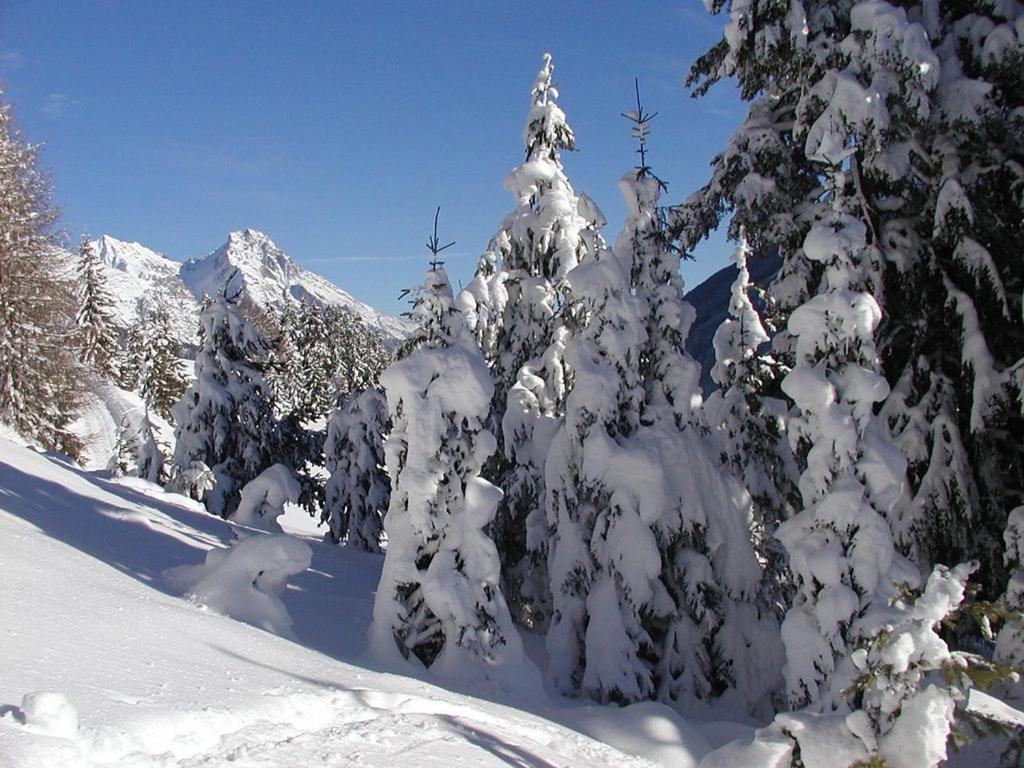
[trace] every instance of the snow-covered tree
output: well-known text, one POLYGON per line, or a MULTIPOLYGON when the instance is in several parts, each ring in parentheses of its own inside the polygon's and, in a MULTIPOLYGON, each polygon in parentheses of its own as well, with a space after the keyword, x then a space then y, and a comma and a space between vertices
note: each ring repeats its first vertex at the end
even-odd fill
POLYGON ((326 498, 321 521, 327 524, 330 537, 335 542, 345 541, 351 546, 367 551, 378 552, 380 548, 384 515, 390 504, 390 484, 385 470, 384 441, 388 420, 387 401, 381 391, 369 389, 357 395, 353 395, 335 409, 328 424, 325 451, 326 466, 330 474, 326 489, 326 498))
POLYGON ((549 672, 558 689, 572 696, 584 692, 602 701, 627 702, 652 697, 656 685, 650 662, 652 642, 641 624, 641 615, 651 600, 662 565, 654 535, 644 516, 643 487, 632 492, 623 482, 627 465, 636 472, 638 461, 623 444, 638 431, 643 390, 639 369, 639 350, 646 339, 641 301, 629 293, 629 272, 614 253, 606 249, 569 272, 572 301, 564 359, 573 383, 565 402, 564 422, 552 441, 545 466, 549 526, 552 532, 549 551, 553 614, 546 640, 551 660, 549 672))
POLYGON ((77 353, 79 332, 75 320, 76 301, 73 282, 67 272, 54 228, 58 213, 52 202, 49 178, 37 165, 37 147, 26 143, 14 124, 11 108, 0 93, 0 286, 0 418, 26 436, 48 447, 76 453, 79 441, 66 428, 74 416, 82 379, 77 353))
POLYGON ((270 350, 267 342, 231 305, 226 297, 207 300, 202 312, 200 345, 195 364, 195 378, 173 409, 176 443, 172 466, 172 479, 188 477, 200 462, 212 471, 215 483, 204 499, 209 512, 227 517, 236 509, 241 488, 273 463, 279 444, 278 427, 273 415, 273 400, 262 373, 270 350))
POLYGON ((1009 582, 1003 599, 1004 607, 1018 615, 1007 620, 999 632, 995 649, 995 659, 1019 669, 1024 665, 1024 623, 1020 615, 1024 610, 1024 505, 1011 511, 1004 534, 1007 566, 1010 574, 1009 582))
POLYGON ((117 368, 118 382, 125 388, 139 393, 144 399, 163 419, 170 420, 172 407, 179 401, 190 380, 182 368, 182 353, 181 346, 172 329, 169 316, 164 309, 158 308, 152 312, 146 312, 143 322, 129 329, 126 337, 125 348, 117 368))
POLYGON ((113 377, 115 370, 117 344, 111 321, 112 300, 109 294, 99 258, 86 237, 83 237, 79 250, 78 275, 78 296, 79 300, 76 322, 81 332, 81 358, 84 364, 96 370, 103 377, 113 377))
MULTIPOLYGON (((673 227, 688 248, 717 226, 722 216, 732 212, 731 235, 745 227, 756 255, 778 249, 784 262, 771 290, 782 319, 817 290, 821 268, 800 256, 803 241, 827 204, 821 187, 830 167, 843 165, 849 173, 854 215, 863 223, 874 249, 868 271, 871 290, 885 311, 877 336, 883 367, 893 387, 883 412, 908 460, 911 500, 892 520, 898 543, 924 565, 979 559, 979 578, 993 598, 1005 583, 1000 535, 1007 511, 1020 504, 1024 490, 1024 448, 1008 436, 1024 429, 1019 403, 1024 366, 1024 323, 1015 267, 1022 226, 1022 121, 1019 66, 1023 56, 1018 3, 863 2, 859 3, 714 0, 709 9, 730 11, 723 39, 694 65, 689 80, 701 93, 721 78, 736 76, 743 97, 751 101, 748 117, 714 163, 711 181, 678 210, 673 227)), ((791 336, 784 333, 774 339, 779 352, 790 353, 791 336)))
MULTIPOLYGON (((842 711, 822 713, 807 711, 779 714, 769 726, 756 732, 753 741, 738 741, 706 757, 701 768, 722 768, 739 765, 771 765, 780 768, 823 768, 833 766, 909 768, 936 768, 947 763, 951 751, 970 741, 969 732, 1019 733, 1024 713, 978 690, 997 681, 1017 678, 1011 671, 977 654, 950 649, 940 629, 956 622, 967 612, 984 606, 968 605, 968 577, 978 564, 972 563, 950 568, 936 566, 922 591, 904 590, 888 605, 879 607, 859 621, 864 641, 852 652, 850 662, 856 676, 845 691, 842 711)), ((960 755, 961 762, 974 765, 980 755, 960 755)), ((983 764, 995 764, 995 756, 986 756, 983 764)))
POLYGON ((181 367, 181 346, 173 332, 168 314, 163 309, 159 309, 150 316, 144 327, 145 346, 139 385, 139 392, 156 412, 166 419, 170 419, 172 406, 179 401, 188 383, 188 379, 181 367))
POLYGON ((272 367, 269 376, 280 413, 293 415, 300 423, 325 418, 342 397, 376 385, 378 376, 391 358, 379 333, 366 327, 360 319, 343 308, 302 302, 286 306, 279 321, 280 329, 272 367))
POLYGON ((808 703, 834 704, 849 681, 840 666, 860 640, 858 618, 893 596, 894 581, 916 582, 916 570, 896 553, 888 519, 904 498, 906 460, 891 441, 886 425, 873 411, 890 390, 881 372, 873 336, 882 315, 875 297, 865 289, 864 251, 872 247, 867 240, 867 226, 844 210, 847 177, 837 170, 834 174, 833 210, 813 226, 803 245, 805 257, 824 268, 823 289, 791 314, 788 329, 795 341, 795 365, 781 384, 800 412, 790 422, 790 438, 795 450, 806 455, 806 467, 799 479, 802 509, 778 528, 777 535, 789 554, 797 592, 781 629, 787 652, 786 678, 788 699, 796 706, 808 703))
POLYGON ((418 328, 400 358, 384 372, 380 380, 386 394, 392 427, 385 444, 386 464, 391 481, 390 505, 385 521, 388 544, 370 632, 371 642, 379 654, 412 657, 442 674, 459 678, 483 674, 497 667, 500 674, 522 674, 523 652, 499 586, 499 561, 496 549, 487 532, 502 492, 479 476, 481 467, 495 447, 495 439, 485 427, 493 387, 484 360, 454 306, 448 279, 435 258, 424 285, 413 291, 412 317, 418 328))
POLYGON ((630 271, 630 284, 636 294, 643 297, 646 303, 641 321, 647 332, 638 358, 645 389, 644 405, 645 421, 651 422, 671 417, 679 427, 700 422, 697 414, 701 401, 699 366, 686 351, 685 345, 696 314, 692 306, 683 299, 684 287, 680 272, 681 252, 669 237, 659 200, 667 185, 654 174, 647 160, 650 124, 654 115, 643 110, 637 82, 637 108, 623 115, 633 124, 633 135, 637 140, 640 163, 619 180, 619 189, 627 208, 627 218, 615 244, 615 252, 630 271))
MULTIPOLYGON (((668 245, 656 205, 661 184, 652 174, 641 151, 641 166, 626 175, 621 186, 630 213, 614 252, 600 246, 567 275, 567 303, 558 345, 566 376, 565 417, 547 455, 546 476, 550 575, 554 609, 547 639, 553 683, 563 692, 623 703, 648 698, 712 697, 732 688, 744 706, 762 702, 775 685, 781 650, 776 622, 756 605, 760 573, 749 535, 749 497, 717 464, 699 420, 698 368, 681 347, 692 312, 681 299, 677 256, 668 245), (667 339, 653 340, 648 334, 668 327, 667 339)), ((642 149, 646 138, 646 118, 640 109, 635 115, 642 149)))
POLYGON ((170 459, 170 444, 161 437, 160 430, 147 408, 142 417, 136 423, 129 414, 123 417, 120 427, 114 455, 109 468, 115 475, 139 477, 162 485, 166 484, 169 478, 168 466, 170 459))
POLYGON ((627 209, 626 222, 616 241, 616 252, 630 271, 632 293, 640 301, 641 325, 647 331, 639 352, 643 399, 640 410, 641 430, 636 439, 640 446, 657 447, 643 460, 657 468, 645 477, 638 495, 650 499, 644 518, 653 526, 661 561, 660 580, 663 590, 645 611, 645 626, 654 643, 655 674, 658 698, 667 699, 728 695, 747 708, 762 708, 777 684, 777 666, 783 658, 777 623, 763 589, 764 577, 752 550, 750 500, 738 483, 717 465, 715 435, 709 435, 700 409, 699 366, 684 349, 695 312, 682 297, 683 284, 679 274, 680 251, 671 241, 659 202, 666 185, 654 174, 647 160, 647 142, 652 116, 642 108, 637 85, 637 110, 625 114, 638 141, 639 165, 623 176, 619 184, 627 209))
POLYGON ((544 543, 542 535, 528 544, 527 530, 543 531, 544 467, 546 447, 556 426, 565 386, 557 353, 559 307, 563 302, 565 276, 588 250, 594 250, 596 230, 603 222, 599 210, 584 196, 577 196, 565 175, 558 153, 574 149, 574 136, 558 103, 551 56, 546 54, 531 90, 531 107, 524 131, 525 161, 509 173, 503 184, 516 198, 516 208, 503 219, 466 290, 461 293, 458 303, 483 349, 494 379, 494 399, 488 424, 498 437, 500 449, 486 466, 485 475, 506 491, 492 530, 502 558, 504 581, 518 620, 530 625, 544 625, 546 597, 542 594, 544 543))
POLYGON ((754 504, 753 534, 758 557, 765 569, 765 598, 779 611, 785 610, 789 577, 785 554, 774 535, 777 525, 789 517, 797 497, 796 480, 798 473, 796 462, 784 433, 785 404, 764 394, 783 371, 762 348, 770 339, 750 296, 750 283, 747 263, 748 247, 742 237, 731 259, 737 267, 737 277, 732 285, 728 316, 717 329, 713 341, 717 360, 710 374, 716 386, 704 405, 705 420, 721 439, 720 462, 736 477, 751 496, 754 504))

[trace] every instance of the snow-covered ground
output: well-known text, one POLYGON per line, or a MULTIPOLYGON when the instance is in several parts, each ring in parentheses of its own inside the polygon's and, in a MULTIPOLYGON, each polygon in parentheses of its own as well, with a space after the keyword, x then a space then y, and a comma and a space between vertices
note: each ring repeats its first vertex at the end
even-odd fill
POLYGON ((647 703, 624 709, 593 706, 554 697, 476 692, 476 697, 441 689, 407 669, 377 670, 366 654, 365 637, 382 558, 323 543, 308 519, 291 512, 281 519, 285 529, 313 548, 312 567, 292 580, 282 597, 294 624, 297 643, 215 613, 178 595, 164 571, 179 565, 202 563, 209 548, 225 546, 232 536, 231 526, 205 513, 199 505, 147 483, 83 470, 58 457, 42 455, 0 436, 0 766, 11 768, 78 766, 430 766, 692 766, 721 742, 751 733, 745 726, 707 722, 695 726, 665 706, 647 703))

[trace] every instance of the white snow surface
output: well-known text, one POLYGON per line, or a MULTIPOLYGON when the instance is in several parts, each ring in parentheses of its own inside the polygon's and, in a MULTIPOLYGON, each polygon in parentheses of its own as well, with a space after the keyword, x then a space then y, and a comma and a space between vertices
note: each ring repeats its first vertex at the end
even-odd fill
MULTIPOLYGON (((174 566, 195 565, 232 539, 232 525, 206 513, 199 504, 138 479, 116 479, 82 470, 61 457, 37 453, 0 436, 0 617, 0 764, 6 768, 225 766, 256 768, 272 766, 584 766, 625 768, 658 765, 693 768, 714 746, 751 730, 734 724, 694 726, 664 705, 648 703, 626 708, 592 706, 551 696, 515 701, 477 690, 479 698, 439 689, 407 668, 373 669, 364 640, 382 557, 320 542, 318 533, 291 533, 294 544, 312 549, 312 566, 292 577, 280 597, 292 620, 296 642, 234 620, 183 598, 163 573, 174 566)), ((291 507, 281 519, 287 532, 296 513, 291 507)))

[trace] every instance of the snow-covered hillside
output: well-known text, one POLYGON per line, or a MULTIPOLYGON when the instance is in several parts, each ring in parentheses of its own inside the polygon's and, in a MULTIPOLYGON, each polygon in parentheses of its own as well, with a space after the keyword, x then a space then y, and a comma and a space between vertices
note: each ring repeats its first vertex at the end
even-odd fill
POLYGON ((294 622, 298 644, 214 613, 176 595, 164 571, 177 565, 202 563, 206 551, 230 541, 232 528, 191 501, 139 480, 110 480, 0 438, 0 573, 5 574, 0 595, 0 660, 0 764, 6 768, 117 766, 452 766, 691 766, 712 748, 708 738, 736 733, 737 726, 705 725, 702 734, 665 706, 648 703, 623 709, 585 705, 560 699, 524 700, 512 694, 476 698, 440 689, 423 680, 369 668, 363 649, 381 557, 322 543, 318 534, 290 529, 313 548, 313 567, 295 578, 282 597, 294 622), (632 755, 582 734, 586 733, 647 757, 632 755))
MULTIPOLYGON (((198 326, 199 300, 204 293, 212 295, 220 292, 233 274, 232 292, 239 290, 259 307, 280 309, 285 303, 303 300, 316 304, 339 306, 363 320, 366 325, 381 332, 389 342, 395 342, 407 336, 407 324, 402 319, 380 313, 322 277, 300 266, 263 233, 251 229, 230 233, 225 244, 208 255, 182 264, 136 242, 126 242, 106 234, 90 242, 100 259, 113 305, 114 324, 123 329, 137 325, 148 312, 158 309, 167 311, 175 337, 186 346, 195 345, 198 326)), ((68 260, 77 259, 77 255, 68 253, 68 260)))
POLYGON ((290 301, 304 300, 316 304, 341 306, 362 319, 367 326, 378 330, 391 339, 403 338, 407 333, 406 323, 397 318, 381 314, 322 277, 298 265, 266 235, 253 229, 229 233, 227 242, 204 258, 191 260, 182 266, 181 278, 195 297, 206 293, 212 295, 223 290, 230 279, 229 291, 233 293, 239 290, 261 308, 280 307, 290 301))
POLYGON ((127 328, 138 325, 147 312, 160 308, 167 312, 175 337, 183 344, 194 345, 198 326, 199 304, 180 279, 179 274, 182 265, 136 242, 125 242, 108 235, 103 235, 90 243, 103 265, 109 295, 113 302, 114 322, 118 327, 127 328))

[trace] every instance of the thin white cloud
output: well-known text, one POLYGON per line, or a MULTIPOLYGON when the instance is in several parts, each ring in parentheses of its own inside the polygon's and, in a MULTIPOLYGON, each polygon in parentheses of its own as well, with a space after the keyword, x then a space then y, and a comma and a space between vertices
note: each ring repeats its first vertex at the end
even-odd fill
POLYGON ((13 50, 0 51, 0 69, 9 70, 14 70, 18 69, 24 65, 24 57, 19 51, 13 50))
POLYGON ((78 100, 64 93, 52 93, 47 96, 41 110, 46 117, 50 119, 58 119, 62 118, 68 109, 78 104, 78 100))
MULTIPOLYGON (((427 253, 417 255, 357 255, 326 257, 319 257, 303 259, 303 263, 314 263, 318 264, 331 263, 360 262, 400 262, 419 261, 428 262, 431 256, 427 253)), ((441 261, 464 258, 472 254, 465 252, 451 252, 445 251, 441 256, 441 261)))

